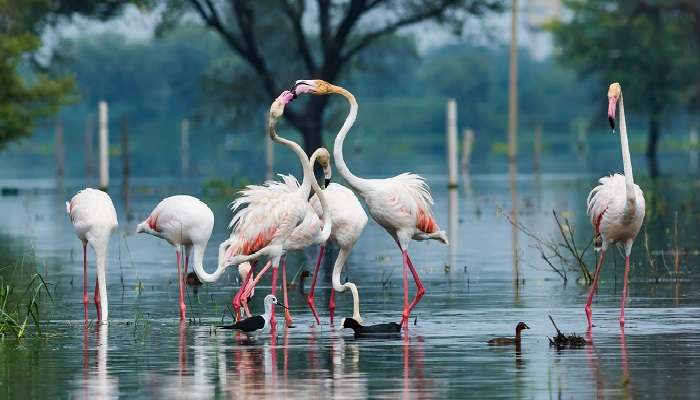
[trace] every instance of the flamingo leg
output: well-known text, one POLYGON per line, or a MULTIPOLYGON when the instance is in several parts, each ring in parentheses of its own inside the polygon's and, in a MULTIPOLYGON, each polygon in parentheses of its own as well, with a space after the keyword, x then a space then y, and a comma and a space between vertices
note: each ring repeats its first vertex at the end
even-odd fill
MULTIPOLYGON (((416 270, 413 265, 411 260, 406 250, 404 250, 406 260, 416 285, 417 289, 415 296, 408 308, 408 313, 410 316, 410 313, 418 303, 419 303, 425 292, 425 289, 420 279, 416 270)), ((405 296, 407 296, 407 292, 405 292, 405 296)))
MULTIPOLYGON (((241 295, 241 301, 245 310, 247 310, 247 301, 256 285, 257 285, 267 271, 272 266, 272 262, 269 260, 254 280, 246 286, 245 292, 241 295)), ((251 273, 252 275, 252 268, 251 273)))
POLYGON ((176 250, 178 272, 177 272, 179 291, 179 297, 180 317, 180 321, 185 320, 186 308, 184 301, 183 282, 182 270, 181 265, 181 254, 180 249, 176 250))
POLYGON ((407 253, 402 250, 403 272, 403 295, 404 305, 402 313, 402 319, 401 324, 406 330, 408 326, 408 319, 410 314, 409 310, 408 295, 408 268, 407 253))
MULTIPOLYGON (((248 307, 247 301, 250 296, 243 298, 243 294, 245 293, 245 289, 241 294, 241 301, 244 312, 246 316, 247 317, 251 317, 252 315, 248 307)), ((250 279, 247 279, 249 283, 245 286, 247 287, 252 282, 255 271, 256 261, 252 261, 254 262, 251 262, 251 268, 249 273, 250 279)), ((252 290, 251 288, 251 292, 252 294, 252 290)))
MULTIPOLYGON (((274 267, 273 265, 272 278, 272 284, 271 293, 274 297, 276 295, 277 281, 277 277, 278 267, 276 264, 274 267)), ((276 329, 275 306, 273 303, 271 309, 271 314, 270 323, 272 331, 273 333, 276 329)))
POLYGON ((99 278, 96 278, 95 288, 94 295, 94 302, 96 307, 97 315, 97 320, 100 321, 102 320, 101 309, 101 305, 99 289, 99 278))
MULTIPOLYGON (((320 320, 316 309, 314 305, 314 294, 321 262, 324 256, 325 252, 325 245, 320 245, 319 253, 312 278, 312 281, 308 296, 307 297, 307 303, 311 310, 318 325, 320 325, 320 320)), ((332 318, 332 311, 331 313, 331 320, 332 318)))
MULTIPOLYGON (((286 273, 286 258, 283 258, 281 262, 282 274, 282 284, 284 303, 285 307, 289 304, 288 302, 286 273)), ((285 308, 285 318, 286 326, 289 328, 293 327, 293 320, 288 308, 285 308)))
POLYGON ((334 312, 336 307, 335 302, 335 291, 333 287, 331 287, 331 291, 329 303, 330 324, 333 325, 334 323, 334 312))
POLYGON ((84 272, 83 293, 84 315, 84 321, 88 321, 88 306, 87 283, 87 244, 85 241, 83 244, 83 266, 84 272))
POLYGON ((599 279, 599 275, 605 256, 605 251, 601 250, 597 266, 594 275, 593 283, 592 283, 587 302, 585 308, 588 324, 589 330, 592 326, 592 313, 591 306, 593 298, 597 289, 599 279))
POLYGON ((246 276, 239 289, 234 296, 232 300, 232 306, 234 310, 235 314, 236 321, 240 320, 241 297, 248 283, 250 282, 253 271, 254 261, 251 265, 251 269, 246 276))
POLYGON ((621 303, 621 309, 619 323, 620 323, 620 327, 624 329, 625 320, 624 317, 624 309, 627 295, 628 291, 628 276, 630 268, 630 260, 629 256, 626 256, 625 261, 624 282, 622 298, 621 303))

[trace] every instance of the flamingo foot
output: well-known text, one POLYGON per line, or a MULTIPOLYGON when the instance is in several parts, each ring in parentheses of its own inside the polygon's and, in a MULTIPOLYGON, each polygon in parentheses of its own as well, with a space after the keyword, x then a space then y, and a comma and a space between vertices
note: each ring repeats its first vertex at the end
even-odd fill
POLYGON ((319 317, 316 309, 314 303, 314 296, 310 294, 307 298, 307 304, 311 310, 314 317, 316 321, 317 325, 321 325, 319 317))

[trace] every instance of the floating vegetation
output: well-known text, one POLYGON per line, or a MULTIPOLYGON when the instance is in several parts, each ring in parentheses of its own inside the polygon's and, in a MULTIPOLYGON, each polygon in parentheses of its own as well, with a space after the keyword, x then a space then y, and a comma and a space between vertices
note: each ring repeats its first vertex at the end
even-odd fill
POLYGON ((46 283, 40 273, 34 273, 30 281, 21 293, 17 291, 13 283, 7 282, 3 276, 0 276, 0 338, 4 339, 9 336, 13 336, 17 339, 21 339, 27 335, 28 331, 28 327, 31 319, 37 336, 42 336, 41 325, 39 315, 39 308, 42 292, 52 301, 52 298, 46 283))
POLYGON ((585 346, 588 342, 582 337, 574 333, 568 336, 563 334, 559 329, 550 314, 549 318, 557 332, 557 335, 553 338, 549 338, 550 347, 555 347, 559 350, 569 348, 579 348, 585 346))

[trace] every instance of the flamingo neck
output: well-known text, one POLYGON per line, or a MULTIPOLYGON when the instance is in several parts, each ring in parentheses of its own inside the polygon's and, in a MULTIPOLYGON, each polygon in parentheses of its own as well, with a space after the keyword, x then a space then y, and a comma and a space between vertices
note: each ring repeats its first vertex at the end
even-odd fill
POLYGON ((105 241, 99 240, 93 247, 96 259, 96 268, 99 294, 100 298, 100 314, 102 321, 108 321, 108 300, 106 286, 106 277, 107 257, 106 257, 108 242, 107 243, 108 237, 105 241))
POLYGON ((200 281, 207 283, 212 283, 218 280, 222 274, 225 270, 225 267, 221 265, 222 264, 217 265, 217 269, 211 274, 205 271, 203 264, 204 255, 205 247, 200 244, 195 244, 193 247, 193 257, 194 255, 193 267, 200 281))
POLYGON ((345 292, 348 288, 351 292, 353 299, 353 317, 357 322, 362 321, 359 309, 359 293, 355 284, 349 282, 341 285, 340 278, 342 270, 349 256, 349 251, 344 248, 341 248, 335 261, 332 274, 332 281, 333 289, 339 292, 345 292))
POLYGON ((307 200, 311 189, 312 182, 315 178, 307 156, 301 147, 295 142, 284 138, 278 135, 275 128, 276 120, 275 118, 270 118, 268 124, 268 132, 272 140, 276 142, 284 145, 291 149, 298 157, 303 171, 303 180, 297 192, 303 197, 305 201, 307 200))
POLYGON ((353 94, 341 87, 336 87, 334 92, 340 94, 346 98, 350 105, 350 110, 343 124, 334 141, 334 152, 333 154, 338 172, 354 190, 361 192, 366 187, 365 180, 354 175, 349 169, 344 160, 343 153, 343 146, 346 136, 353 125, 356 119, 358 111, 358 105, 353 94))
MULTIPOLYGON (((323 214, 323 225, 321 234, 322 242, 325 243, 330 235, 332 227, 332 223, 326 197, 318 184, 315 178, 311 182, 311 186, 318 197, 320 202, 323 214)), ((314 152, 309 160, 312 170, 317 158, 322 150, 321 147, 314 152)))
POLYGON ((622 94, 621 93, 619 102, 620 106, 620 130, 621 146, 626 190, 627 206, 633 206, 636 200, 636 198, 631 160, 629 149, 624 106, 622 94))

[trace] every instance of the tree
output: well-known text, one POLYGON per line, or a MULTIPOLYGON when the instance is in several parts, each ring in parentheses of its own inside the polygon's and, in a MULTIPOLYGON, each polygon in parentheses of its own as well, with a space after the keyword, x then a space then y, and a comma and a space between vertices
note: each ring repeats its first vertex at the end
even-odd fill
POLYGON ((41 46, 40 37, 46 27, 52 25, 61 18, 77 12, 82 12, 106 18, 114 15, 121 5, 117 2, 102 4, 87 0, 70 1, 34 0, 0 0, 0 147, 13 140, 30 135, 34 131, 36 119, 55 114, 68 99, 74 82, 69 75, 51 76, 44 65, 34 57, 41 46))
MULTIPOLYGON (((647 114, 648 122, 648 136, 647 153, 653 177, 657 172, 657 152, 662 123, 667 114, 678 107, 683 101, 683 90, 679 91, 688 75, 689 57, 696 57, 697 51, 688 39, 692 34, 689 16, 677 7, 682 1, 618 0, 563 0, 564 5, 571 11, 571 19, 554 22, 550 26, 560 50, 559 60, 575 67, 581 75, 598 77, 605 82, 620 81, 625 89, 625 99, 628 104, 647 114)), ((604 86, 600 92, 605 93, 604 86)))
MULTIPOLYGON (((318 78, 336 82, 348 73, 349 66, 360 54, 377 41, 403 28, 427 21, 446 24, 458 30, 468 16, 480 15, 491 10, 501 10, 503 0, 365 0, 334 1, 328 0, 263 0, 254 2, 243 0, 187 0, 184 8, 182 1, 172 0, 168 15, 180 16, 193 9, 204 23, 220 35, 232 51, 245 61, 253 79, 238 80, 239 85, 245 85, 246 90, 236 91, 236 94, 256 92, 264 95, 266 102, 275 97, 296 78, 318 78), (317 27, 316 31, 310 31, 307 22, 312 20, 317 27)), ((301 110, 289 109, 285 111, 285 116, 292 126, 301 132, 308 152, 322 145, 322 125, 329 98, 325 96, 315 96, 308 99, 301 110)), ((231 104, 240 101, 240 97, 236 96, 231 104)))

